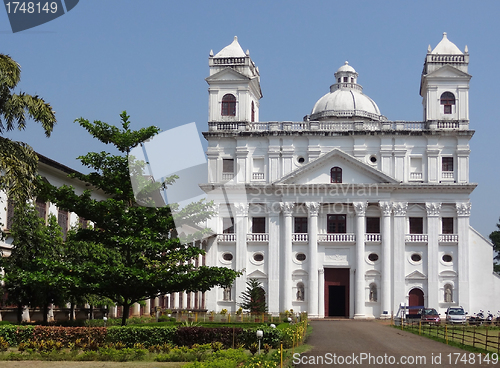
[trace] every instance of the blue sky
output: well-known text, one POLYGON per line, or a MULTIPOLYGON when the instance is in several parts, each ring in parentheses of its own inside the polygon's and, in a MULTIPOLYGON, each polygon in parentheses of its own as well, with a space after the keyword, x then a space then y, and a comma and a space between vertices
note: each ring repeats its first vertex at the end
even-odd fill
POLYGON ((335 72, 347 59, 359 74, 358 80, 367 95, 374 99, 383 114, 392 120, 422 121, 422 107, 419 92, 420 76, 428 45, 435 46, 441 40, 443 31, 462 50, 468 45, 470 56, 469 72, 472 76, 470 92, 470 127, 476 131, 471 143, 470 180, 480 184, 472 195, 472 225, 485 236, 494 230, 500 214, 498 155, 500 130, 498 111, 500 72, 498 65, 500 59, 499 22, 500 2, 494 0, 477 2, 467 1, 273 1, 231 2, 227 1, 109 0, 82 0, 73 10, 53 21, 29 30, 12 34, 5 9, 0 9, 0 53, 8 54, 22 65, 21 90, 31 94, 38 94, 52 104, 57 114, 58 123, 51 138, 44 138, 41 128, 31 123, 25 131, 8 134, 10 138, 25 141, 40 153, 78 170, 83 170, 76 157, 87 152, 106 149, 73 122, 78 117, 118 124, 120 111, 127 110, 135 128, 155 124, 164 130, 195 121, 200 131, 206 130, 208 98, 207 90, 208 56, 211 49, 216 53, 231 42, 236 34, 243 49, 247 49, 260 70, 263 95, 260 110, 260 121, 301 121, 304 115, 309 114, 315 102, 328 91, 335 72))

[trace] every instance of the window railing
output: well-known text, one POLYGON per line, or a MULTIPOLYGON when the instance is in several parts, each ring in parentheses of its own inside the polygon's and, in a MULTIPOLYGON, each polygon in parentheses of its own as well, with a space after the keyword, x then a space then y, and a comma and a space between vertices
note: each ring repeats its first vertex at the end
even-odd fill
POLYGON ((264 173, 262 173, 254 172, 252 175, 252 179, 255 180, 264 180, 264 173))
POLYGON ((426 234, 407 234, 405 237, 405 241, 408 242, 421 242, 425 243, 428 242, 428 235, 426 234))
POLYGON ((292 242, 308 242, 308 234, 306 233, 293 233, 292 236, 292 242))
POLYGON ((423 176, 422 172, 411 172, 410 175, 410 180, 422 180, 423 176))
POLYGON ((234 173, 222 173, 222 180, 232 180, 234 177, 234 173))
POLYGON ((452 243, 458 243, 458 234, 439 234, 439 242, 452 243))
POLYGON ((443 171, 442 174, 442 179, 454 179, 454 172, 452 171, 443 171))
POLYGON ((318 234, 318 242, 355 242, 356 240, 355 234, 341 233, 336 233, 334 234, 318 234))
POLYGON ((265 233, 248 233, 247 236, 247 241, 250 242, 268 242, 269 240, 269 234, 265 233))
POLYGON ((218 234, 217 237, 217 241, 220 242, 236 242, 236 234, 232 233, 233 234, 218 234))
POLYGON ((365 242, 379 242, 381 241, 381 237, 380 234, 376 233, 366 233, 365 236, 365 242))

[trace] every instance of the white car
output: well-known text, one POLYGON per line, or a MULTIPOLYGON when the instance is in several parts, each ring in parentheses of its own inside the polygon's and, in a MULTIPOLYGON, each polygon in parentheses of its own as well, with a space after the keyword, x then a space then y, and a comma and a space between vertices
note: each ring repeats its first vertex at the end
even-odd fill
POLYGON ((446 321, 450 323, 458 323, 465 324, 467 320, 467 314, 462 307, 449 307, 445 313, 446 315, 446 321))

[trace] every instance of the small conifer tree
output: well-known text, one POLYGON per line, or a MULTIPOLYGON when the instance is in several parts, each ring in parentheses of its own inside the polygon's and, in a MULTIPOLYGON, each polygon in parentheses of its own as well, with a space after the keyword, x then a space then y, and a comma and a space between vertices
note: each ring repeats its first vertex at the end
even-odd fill
POLYGON ((241 298, 243 302, 239 304, 242 308, 249 311, 254 314, 257 313, 264 313, 267 311, 267 307, 265 299, 265 292, 260 282, 256 279, 249 279, 247 282, 247 289, 242 293, 241 298))

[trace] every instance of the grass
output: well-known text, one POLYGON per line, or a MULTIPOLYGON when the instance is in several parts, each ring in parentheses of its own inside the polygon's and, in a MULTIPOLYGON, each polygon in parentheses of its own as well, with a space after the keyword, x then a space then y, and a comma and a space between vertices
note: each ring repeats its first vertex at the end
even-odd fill
MULTIPOLYGON (((411 324, 404 327, 404 330, 427 337, 434 340, 472 352, 489 353, 499 353, 500 349, 500 331, 497 327, 479 326, 481 327, 469 326, 430 325, 425 325, 411 324)), ((401 326, 393 326, 397 328, 401 330, 401 326)))

